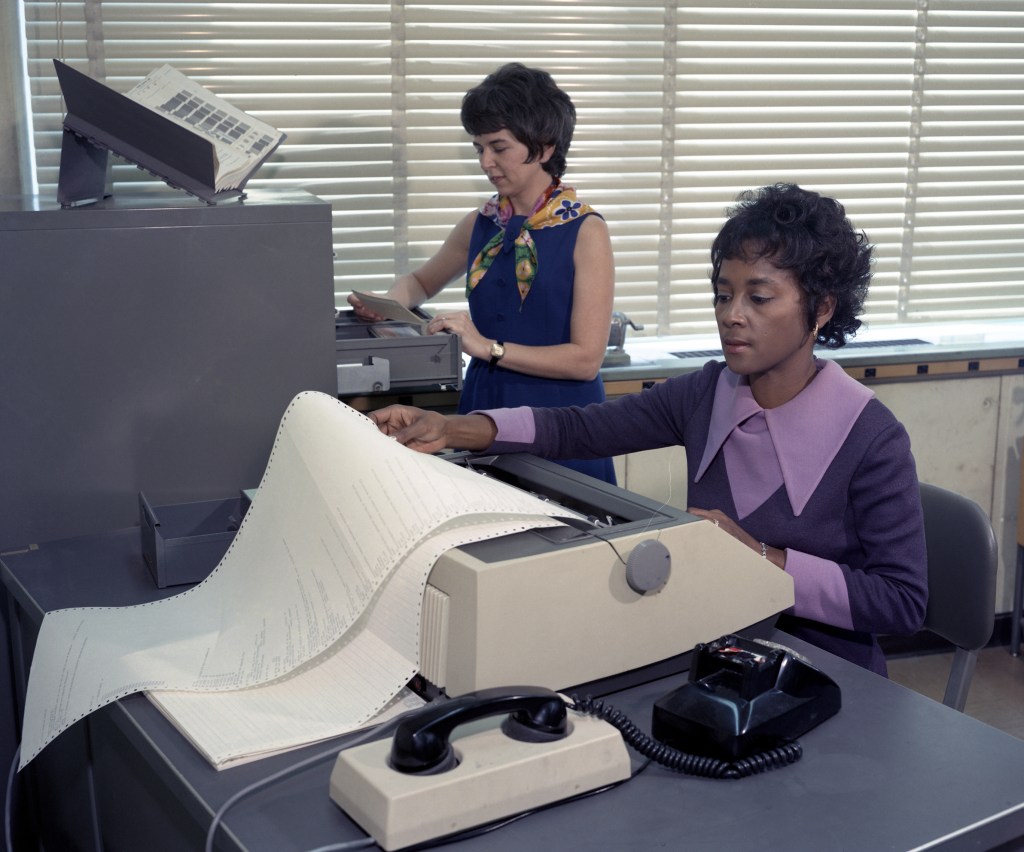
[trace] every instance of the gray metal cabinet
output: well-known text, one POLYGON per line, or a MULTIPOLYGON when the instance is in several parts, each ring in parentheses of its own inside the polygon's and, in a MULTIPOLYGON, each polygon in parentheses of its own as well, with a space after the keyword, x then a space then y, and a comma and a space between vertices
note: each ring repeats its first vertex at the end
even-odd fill
POLYGON ((138 491, 160 504, 226 497, 259 483, 281 416, 295 394, 306 389, 336 394, 331 205, 304 192, 253 191, 244 201, 212 206, 163 188, 157 193, 116 195, 94 206, 65 209, 37 198, 0 197, 0 549, 138 524, 138 491))

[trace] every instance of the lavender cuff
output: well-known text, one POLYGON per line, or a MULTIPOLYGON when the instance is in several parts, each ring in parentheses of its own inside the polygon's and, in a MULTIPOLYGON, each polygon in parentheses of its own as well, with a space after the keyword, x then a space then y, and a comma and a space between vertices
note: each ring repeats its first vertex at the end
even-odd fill
POLYGON ((497 432, 494 443, 532 444, 536 436, 536 426, 532 408, 525 406, 520 407, 473 411, 474 414, 482 414, 490 418, 496 424, 497 432))
POLYGON ((786 553, 785 571, 793 578, 795 603, 792 611, 794 615, 852 630, 853 626, 848 587, 842 571, 837 563, 787 548, 786 553))

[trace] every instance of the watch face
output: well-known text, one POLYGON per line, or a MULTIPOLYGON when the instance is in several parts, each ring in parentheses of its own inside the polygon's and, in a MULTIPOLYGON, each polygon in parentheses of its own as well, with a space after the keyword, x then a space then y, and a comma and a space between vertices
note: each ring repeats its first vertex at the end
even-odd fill
POLYGON ((491 347, 490 353, 492 357, 500 359, 504 354, 504 347, 502 344, 495 342, 491 347))

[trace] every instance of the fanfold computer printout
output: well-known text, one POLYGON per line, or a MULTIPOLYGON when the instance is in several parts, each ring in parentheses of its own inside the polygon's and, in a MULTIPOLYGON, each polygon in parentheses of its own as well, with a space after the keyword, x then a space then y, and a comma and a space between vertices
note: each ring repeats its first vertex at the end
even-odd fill
POLYGON ((442 552, 459 544, 553 523, 567 511, 520 490, 434 456, 416 453, 380 433, 371 420, 327 394, 307 392, 297 395, 284 414, 264 476, 229 550, 208 578, 176 596, 139 606, 75 608, 46 613, 38 636, 28 682, 21 747, 22 768, 69 725, 109 703, 134 692, 149 691, 182 730, 206 711, 196 702, 201 695, 220 695, 224 704, 212 700, 205 729, 190 737, 215 765, 332 736, 362 725, 393 702, 418 667, 419 613, 429 568, 442 552), (293 698, 316 704, 330 703, 331 726, 314 713, 296 716, 293 698), (290 736, 280 730, 283 717, 292 719, 290 736))

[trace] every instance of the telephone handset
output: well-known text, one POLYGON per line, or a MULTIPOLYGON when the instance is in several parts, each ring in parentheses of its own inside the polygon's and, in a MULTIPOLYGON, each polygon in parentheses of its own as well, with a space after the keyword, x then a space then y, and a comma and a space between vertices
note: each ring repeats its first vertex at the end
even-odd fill
POLYGON ((541 687, 521 686, 480 690, 427 708, 399 724, 394 734, 389 762, 392 768, 402 773, 440 773, 453 768, 458 762, 449 740, 454 728, 469 721, 496 715, 509 714, 502 724, 502 731, 511 738, 527 742, 547 742, 565 737, 568 732, 566 704, 557 693, 541 687))

